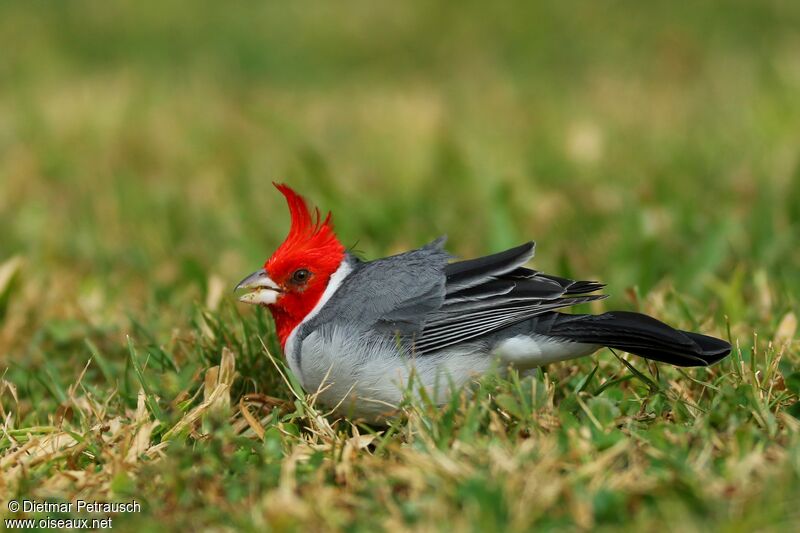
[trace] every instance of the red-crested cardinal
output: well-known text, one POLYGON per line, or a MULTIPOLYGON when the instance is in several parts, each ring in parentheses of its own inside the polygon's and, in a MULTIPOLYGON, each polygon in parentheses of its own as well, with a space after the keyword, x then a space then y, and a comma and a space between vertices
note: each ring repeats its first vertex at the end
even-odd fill
POLYGON ((561 313, 557 310, 606 297, 594 293, 605 286, 595 281, 576 281, 538 272, 524 266, 534 255, 533 241, 490 256, 455 262, 443 249, 444 237, 413 251, 365 262, 348 252, 333 231, 330 214, 323 220, 317 207, 312 214, 303 198, 286 185, 274 184, 287 200, 292 223, 287 237, 261 269, 246 277, 235 289, 247 289, 240 301, 269 307, 288 365, 307 391, 319 393, 318 400, 352 416, 379 419, 399 404, 411 373, 437 402, 446 402, 452 391, 493 367, 526 369, 588 355, 603 347, 615 348, 641 357, 678 366, 708 366, 730 354, 730 343, 710 336, 678 330, 648 316, 634 312, 614 311, 596 315, 561 313))

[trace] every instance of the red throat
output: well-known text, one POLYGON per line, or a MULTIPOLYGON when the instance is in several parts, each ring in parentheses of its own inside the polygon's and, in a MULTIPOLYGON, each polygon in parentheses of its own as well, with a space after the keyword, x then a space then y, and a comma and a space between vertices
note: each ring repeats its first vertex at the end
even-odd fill
POLYGON ((344 259, 345 249, 334 233, 330 214, 323 220, 317 207, 311 214, 304 199, 290 188, 282 184, 274 184, 286 199, 291 217, 291 227, 285 240, 264 266, 271 279, 283 287, 284 291, 275 303, 269 307, 275 321, 278 337, 283 348, 290 334, 308 315, 318 303, 329 283, 330 278, 339 267, 344 259), (292 282, 292 276, 298 269, 305 269, 310 273, 307 281, 299 285, 292 282))

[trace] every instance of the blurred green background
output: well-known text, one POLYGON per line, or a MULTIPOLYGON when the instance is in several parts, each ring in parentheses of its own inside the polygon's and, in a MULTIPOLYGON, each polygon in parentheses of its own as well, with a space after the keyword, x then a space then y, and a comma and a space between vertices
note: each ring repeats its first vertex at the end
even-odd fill
POLYGON ((508 529, 533 524, 542 529, 709 530, 797 529, 799 408, 796 305, 800 287, 800 4, 797 0, 658 2, 307 2, 141 2, 0 0, 0 466, 0 498, 16 496, 142 499, 146 512, 128 517, 130 529, 224 527, 372 530, 377 522, 413 529, 508 529), (450 251, 465 258, 535 239, 538 244, 534 267, 562 275, 605 281, 612 296, 593 310, 639 308, 679 327, 730 338, 737 348, 727 361, 709 370, 646 369, 654 381, 607 354, 549 367, 544 377, 482 385, 482 398, 409 419, 372 449, 346 454, 357 430, 344 421, 321 440, 301 401, 282 413, 272 406, 264 438, 206 418, 185 438, 166 438, 202 402, 204 382, 226 347, 235 355, 237 376, 230 393, 233 407, 248 393, 293 399, 261 346, 278 353, 267 312, 236 304, 229 289, 270 255, 288 231, 289 214, 272 181, 286 182, 333 216, 340 238, 370 258, 401 251, 448 233, 450 251), (66 433, 76 444, 44 460, 18 450, 66 433), (514 410, 512 386, 534 411, 514 410), (298 461, 308 444, 329 450, 298 461), (127 447, 132 442, 154 453, 149 459, 127 447), (544 408, 531 390, 550 393, 544 408))
POLYGON ((611 306, 628 305, 624 289, 637 286, 642 294, 664 283, 699 303, 711 297, 734 322, 758 310, 757 302, 798 292, 800 222, 800 3, 788 0, 673 3, 611 2, 511 2, 496 6, 481 2, 194 2, 2 1, 0 14, 0 262, 21 255, 30 313, 7 328, 0 348, 19 347, 48 317, 71 318, 113 326, 144 312, 165 318, 165 330, 176 326, 170 312, 208 297, 209 277, 215 274, 227 288, 262 262, 281 241, 288 227, 288 213, 270 181, 286 181, 333 215, 342 240, 371 257, 415 246, 446 232, 453 252, 465 256, 495 251, 531 238, 538 241, 537 268, 610 283, 611 306))

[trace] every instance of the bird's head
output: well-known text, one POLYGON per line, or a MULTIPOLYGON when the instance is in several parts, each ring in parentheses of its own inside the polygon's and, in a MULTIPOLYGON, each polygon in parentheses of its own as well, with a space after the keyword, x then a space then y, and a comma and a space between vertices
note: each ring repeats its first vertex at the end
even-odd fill
POLYGON ((319 301, 329 283, 331 277, 341 265, 345 255, 345 249, 333 232, 330 212, 323 221, 318 207, 311 213, 304 199, 289 187, 283 184, 273 184, 286 198, 291 217, 290 231, 284 241, 264 264, 263 268, 248 276, 239 283, 236 288, 249 290, 238 299, 245 303, 267 306, 272 313, 282 347, 292 330, 308 315, 319 301))

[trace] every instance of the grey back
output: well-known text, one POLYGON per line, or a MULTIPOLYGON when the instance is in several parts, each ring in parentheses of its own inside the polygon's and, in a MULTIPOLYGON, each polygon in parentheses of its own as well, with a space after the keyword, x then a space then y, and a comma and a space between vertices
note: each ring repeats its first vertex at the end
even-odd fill
POLYGON ((351 256, 347 258, 354 270, 345 278, 341 286, 316 316, 304 324, 303 331, 298 332, 299 338, 323 324, 345 324, 355 332, 360 331, 384 332, 391 334, 411 335, 422 330, 426 316, 440 308, 444 302, 446 281, 445 268, 451 256, 442 249, 446 238, 442 237, 419 249, 368 262, 362 262, 351 256))

